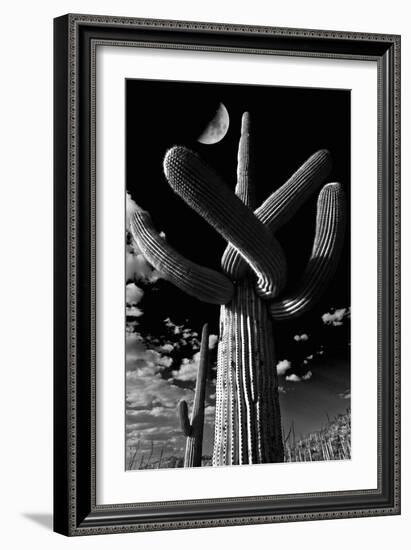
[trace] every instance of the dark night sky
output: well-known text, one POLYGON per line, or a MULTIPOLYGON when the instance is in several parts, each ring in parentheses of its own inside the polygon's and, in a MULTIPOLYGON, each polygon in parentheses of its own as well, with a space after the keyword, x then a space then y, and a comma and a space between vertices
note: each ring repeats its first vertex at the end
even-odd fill
MULTIPOLYGON (((171 190, 163 173, 162 163, 166 150, 174 145, 184 145, 196 151, 223 176, 228 185, 234 189, 236 174, 237 151, 242 112, 249 111, 252 117, 256 194, 260 203, 287 179, 312 154, 320 148, 330 149, 333 161, 333 170, 327 181, 338 181, 343 184, 347 199, 347 212, 349 216, 350 184, 350 91, 341 90, 137 80, 126 80, 126 187, 133 200, 150 212, 157 229, 165 232, 168 242, 186 257, 203 265, 220 269, 220 259, 227 243, 171 190), (224 103, 230 115, 230 125, 227 135, 216 145, 202 145, 196 139, 214 114, 220 102, 224 103)), ((313 310, 295 321, 275 325, 275 338, 278 359, 292 360, 290 372, 302 376, 310 369, 314 376, 308 381, 300 384, 287 382, 288 391, 281 396, 285 429, 293 418, 298 430, 303 433, 319 427, 326 413, 332 415, 349 406, 349 401, 336 396, 349 388, 349 320, 338 326, 324 324, 320 316, 336 308, 347 308, 350 304, 350 236, 347 230, 343 252, 337 273, 320 301, 313 310), (296 342, 293 336, 304 333, 309 335, 308 341, 296 342), (314 352, 315 358, 303 363, 314 352), (315 355, 320 348, 324 353, 315 355)), ((171 318, 174 324, 184 324, 199 332, 204 322, 209 322, 211 333, 217 333, 219 308, 199 302, 166 282, 159 280, 153 285, 138 284, 144 289, 144 296, 139 304, 144 313, 139 319, 138 331, 143 335, 164 336, 164 319, 171 318)), ((314 234, 316 195, 276 234, 285 251, 288 264, 288 290, 298 281, 310 253, 314 234)))

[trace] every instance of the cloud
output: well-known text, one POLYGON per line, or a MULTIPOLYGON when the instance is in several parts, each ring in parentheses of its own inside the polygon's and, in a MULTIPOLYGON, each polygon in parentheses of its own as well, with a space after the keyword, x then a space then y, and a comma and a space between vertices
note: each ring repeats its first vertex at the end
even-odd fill
POLYGON ((289 360, 285 359, 280 361, 276 365, 278 377, 279 376, 283 376, 291 367, 291 363, 289 360))
POLYGON ((127 372, 127 388, 126 397, 128 409, 151 409, 155 407, 176 408, 177 404, 181 399, 192 398, 192 391, 185 388, 177 387, 168 380, 164 379, 159 373, 154 374, 144 367, 140 367, 138 370, 127 372))
POLYGON ((301 378, 295 374, 290 374, 292 375, 286 376, 286 380, 292 382, 300 382, 301 380, 301 378))
POLYGON ((209 337, 209 350, 214 349, 214 348, 218 341, 218 335, 212 334, 210 334, 209 337))
POLYGON ((193 359, 184 358, 180 367, 178 370, 173 370, 172 373, 175 380, 184 381, 192 381, 196 380, 198 370, 199 366, 200 356, 200 351, 194 354, 193 359))
POLYGON ((157 406, 150 410, 144 409, 137 410, 131 409, 126 412, 126 425, 128 430, 132 429, 137 424, 143 425, 148 424, 152 425, 153 422, 160 422, 164 425, 169 425, 172 423, 172 419, 170 419, 169 409, 162 407, 157 406))
POLYGON ((177 335, 178 334, 183 334, 184 329, 184 325, 178 325, 172 321, 171 320, 170 318, 166 318, 165 320, 164 318, 164 323, 167 328, 169 328, 172 333, 177 335))
POLYGON ((338 394, 338 398, 346 400, 351 399, 351 391, 349 388, 344 391, 344 392, 338 394))
POLYGON ((163 321, 168 330, 173 336, 174 347, 177 349, 180 347, 189 347, 193 350, 200 350, 200 341, 198 337, 198 333, 190 328, 187 327, 183 324, 179 325, 173 322, 170 318, 167 318, 163 321), (174 339, 177 335, 178 340, 174 339))
POLYGON ((303 333, 303 334, 294 336, 294 340, 298 342, 299 341, 306 341, 310 338, 309 337, 307 334, 303 333))
POLYGON ((162 346, 161 345, 160 351, 162 351, 164 353, 171 353, 173 351, 174 347, 171 343, 167 343, 162 346))
POLYGON ((143 297, 144 293, 142 289, 138 287, 135 283, 130 283, 126 285, 126 303, 132 305, 137 305, 143 297))
POLYGON ((143 315, 143 311, 140 309, 134 306, 127 306, 126 309, 126 315, 129 317, 139 317, 143 315))
POLYGON ((158 351, 154 349, 148 349, 145 344, 143 338, 137 332, 126 332, 126 367, 127 371, 135 371, 139 376, 143 371, 155 374, 159 373, 166 368, 171 366, 173 359, 167 355, 163 355, 158 351))
POLYGON ((325 313, 321 317, 324 324, 329 325, 336 326, 340 326, 343 324, 343 320, 350 315, 350 308, 341 308, 334 311, 325 313))
POLYGON ((304 375, 303 376, 299 376, 293 373, 293 374, 286 376, 286 380, 292 382, 300 382, 310 380, 312 376, 312 371, 306 371, 308 372, 304 375))
POLYGON ((141 300, 144 294, 143 290, 134 283, 130 283, 126 285, 126 313, 128 317, 139 317, 144 313, 140 308, 136 307, 141 300))

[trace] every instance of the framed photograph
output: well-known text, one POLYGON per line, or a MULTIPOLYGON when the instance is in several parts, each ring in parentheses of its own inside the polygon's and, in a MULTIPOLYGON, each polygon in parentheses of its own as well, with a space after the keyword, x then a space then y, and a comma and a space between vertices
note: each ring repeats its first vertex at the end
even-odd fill
POLYGON ((400 136, 400 36, 69 14, 54 20, 55 204, 54 530, 66 536, 400 514, 400 270, 399 266, 400 136))

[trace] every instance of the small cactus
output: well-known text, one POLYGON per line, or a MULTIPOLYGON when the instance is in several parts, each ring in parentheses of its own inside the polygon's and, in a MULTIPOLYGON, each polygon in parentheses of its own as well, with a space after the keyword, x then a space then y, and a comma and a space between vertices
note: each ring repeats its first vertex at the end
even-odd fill
POLYGON ((204 418, 205 395, 209 358, 209 336, 208 325, 204 324, 202 332, 199 367, 197 373, 194 402, 190 421, 188 413, 188 406, 186 400, 181 400, 178 405, 178 412, 182 431, 186 437, 186 445, 184 463, 184 467, 190 467, 201 466, 204 418))

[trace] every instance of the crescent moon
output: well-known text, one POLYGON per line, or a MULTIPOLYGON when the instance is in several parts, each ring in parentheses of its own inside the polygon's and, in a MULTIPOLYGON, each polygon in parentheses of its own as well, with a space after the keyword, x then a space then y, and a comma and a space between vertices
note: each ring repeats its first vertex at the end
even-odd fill
POLYGON ((227 110, 224 104, 220 103, 213 118, 207 125, 197 139, 198 142, 208 145, 217 143, 223 139, 227 132, 229 127, 229 115, 227 110))

